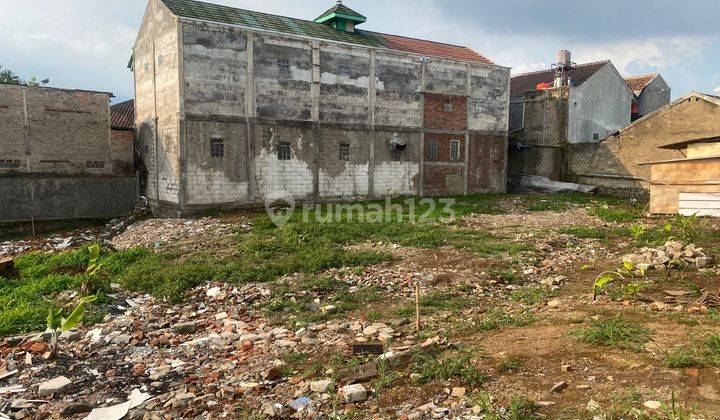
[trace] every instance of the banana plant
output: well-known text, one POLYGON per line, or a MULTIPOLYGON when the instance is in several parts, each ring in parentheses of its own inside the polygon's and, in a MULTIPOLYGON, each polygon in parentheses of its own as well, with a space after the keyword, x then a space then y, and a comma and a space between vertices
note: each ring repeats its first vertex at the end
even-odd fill
POLYGON ((93 302, 97 299, 97 296, 88 296, 80 299, 77 305, 70 315, 67 319, 62 316, 63 308, 50 308, 47 318, 47 328, 51 335, 50 355, 52 360, 57 357, 58 349, 58 340, 60 333, 68 331, 72 329, 80 323, 84 315, 86 305, 93 302))
POLYGON ((625 261, 622 268, 611 271, 604 272, 598 275, 594 283, 593 290, 593 298, 596 300, 604 286, 619 279, 620 280, 625 280, 629 276, 634 274, 640 277, 645 277, 645 269, 642 267, 637 267, 629 261, 625 261))
POLYGON ((88 264, 86 268, 85 275, 85 279, 82 284, 82 290, 83 294, 88 294, 95 291, 93 290, 94 286, 94 280, 97 275, 99 270, 102 266, 102 262, 99 262, 101 249, 98 244, 94 244, 89 246, 88 250, 90 254, 88 264))

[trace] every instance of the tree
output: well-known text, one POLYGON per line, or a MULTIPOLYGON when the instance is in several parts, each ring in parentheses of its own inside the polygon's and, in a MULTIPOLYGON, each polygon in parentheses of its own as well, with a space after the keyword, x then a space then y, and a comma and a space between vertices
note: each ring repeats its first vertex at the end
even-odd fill
POLYGON ((11 70, 7 69, 3 70, 1 65, 0 68, 0 84, 22 85, 25 86, 38 86, 47 85, 50 81, 49 79, 39 80, 33 75, 27 82, 22 80, 18 75, 14 74, 11 70))

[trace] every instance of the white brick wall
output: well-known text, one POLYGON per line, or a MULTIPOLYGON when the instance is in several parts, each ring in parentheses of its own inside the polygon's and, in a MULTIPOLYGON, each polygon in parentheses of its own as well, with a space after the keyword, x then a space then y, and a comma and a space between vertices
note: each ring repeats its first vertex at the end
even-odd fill
POLYGON ((258 195, 257 199, 261 200, 271 194, 283 192, 287 192, 292 196, 300 199, 312 196, 313 192, 313 175, 312 170, 309 164, 295 158, 291 160, 283 161, 278 160, 276 153, 269 153, 267 149, 263 149, 259 155, 255 158, 255 174, 257 185, 258 195))
POLYGON ((194 165, 190 165, 187 170, 187 187, 186 191, 187 195, 187 203, 192 205, 209 204, 246 203, 249 201, 248 190, 248 182, 239 182, 230 180, 221 169, 204 169, 194 165))
POLYGON ((332 176, 323 169, 319 170, 319 195, 324 198, 341 197, 348 197, 367 196, 369 193, 369 164, 347 164, 342 172, 336 176, 332 176))
POLYGON ((419 177, 419 164, 411 162, 383 162, 375 166, 374 179, 374 192, 376 196, 405 195, 416 195, 418 191, 414 186, 413 178, 419 177))

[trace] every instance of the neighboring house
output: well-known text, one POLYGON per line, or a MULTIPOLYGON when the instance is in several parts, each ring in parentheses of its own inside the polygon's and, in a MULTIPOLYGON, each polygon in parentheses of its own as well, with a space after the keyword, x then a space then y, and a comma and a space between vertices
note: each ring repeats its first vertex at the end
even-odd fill
POLYGON ((720 97, 693 92, 677 100, 636 121, 598 144, 579 144, 571 146, 569 156, 570 165, 568 178, 575 181, 599 186, 604 189, 619 192, 623 191, 635 194, 646 192, 650 189, 651 170, 649 165, 639 165, 644 162, 677 159, 685 157, 679 150, 662 148, 665 144, 692 141, 699 139, 720 137, 720 97))
POLYGON ((134 163, 135 149, 135 129, 134 100, 130 100, 110 106, 111 120, 111 149, 112 153, 111 158, 113 165, 124 173, 131 175, 135 173, 134 163))
POLYGON ((113 217, 129 213, 135 205, 135 179, 132 172, 126 172, 123 163, 133 159, 132 152, 120 153, 113 150, 111 139, 109 101, 113 94, 101 92, 0 84, 0 197, 0 222, 8 222, 113 217))
POLYGON ((720 217, 720 136, 715 137, 692 139, 665 145, 660 148, 669 150, 680 151, 687 157, 681 159, 677 159, 644 163, 643 166, 649 166, 651 175, 650 188, 650 211, 654 214, 673 214, 677 213, 687 216, 695 215, 720 217))
POLYGON ((561 51, 558 55, 558 62, 552 69, 516 75, 511 79, 510 136, 511 147, 509 153, 509 171, 511 175, 537 175, 558 181, 566 179, 568 162, 568 144, 595 143, 630 123, 631 108, 634 95, 610 60, 576 65, 570 61, 569 51, 561 51))
POLYGON ((505 192, 509 87, 509 69, 495 64, 469 48, 358 29, 368 18, 338 3, 313 22, 189 0, 150 0, 134 50, 136 124, 139 152, 148 170, 147 194, 153 210, 172 215, 206 209, 255 205, 288 195, 298 200, 349 200, 377 197, 505 192))
MULTIPOLYGON (((660 75, 654 74, 624 79, 610 61, 576 64, 571 62, 569 52, 561 51, 551 69, 512 76, 511 83, 509 172, 514 175, 537 175, 560 181, 571 181, 575 179, 570 168, 575 165, 573 149, 595 150, 603 140, 629 125, 632 121, 669 103, 670 89, 660 75)), ((614 162, 605 162, 610 166, 614 162)))
POLYGON ((511 80, 511 117, 510 132, 526 127, 525 120, 534 117, 528 117, 525 102, 526 92, 531 94, 530 101, 537 101, 534 91, 567 87, 567 93, 563 99, 568 102, 567 117, 564 122, 567 126, 567 136, 557 141, 571 143, 597 142, 631 123, 631 111, 634 95, 610 60, 591 63, 574 65, 566 69, 563 82, 558 83, 558 72, 556 68, 513 76, 511 80))
POLYGON ((625 78, 626 82, 635 95, 635 100, 633 101, 632 114, 632 122, 655 111, 663 106, 667 105, 671 100, 671 90, 661 75, 654 73, 638 76, 633 76, 625 78))

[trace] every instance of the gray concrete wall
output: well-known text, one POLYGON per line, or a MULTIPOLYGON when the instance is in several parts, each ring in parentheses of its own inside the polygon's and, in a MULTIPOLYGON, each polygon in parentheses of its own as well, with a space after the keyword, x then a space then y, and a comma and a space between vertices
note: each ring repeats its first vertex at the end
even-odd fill
POLYGON ((639 165, 645 162, 684 158, 683 152, 676 150, 660 149, 663 145, 700 138, 720 136, 720 106, 692 96, 667 108, 662 112, 636 122, 619 133, 598 144, 573 145, 570 149, 570 180, 608 188, 631 190, 647 190, 650 182, 650 165, 639 165))
POLYGON ((525 109, 524 98, 515 98, 510 101, 509 116, 509 130, 512 131, 523 128, 524 124, 524 119, 525 109))
POLYGON ((17 176, 15 177, 0 177, 0 196, 5 197, 0 202, 0 222, 14 222, 92 218, 107 218, 127 215, 133 210, 136 200, 136 179, 132 177, 59 177, 17 176))
POLYGON ((580 86, 570 88, 569 105, 569 143, 596 142, 603 139, 631 123, 631 111, 633 95, 629 90, 625 82, 612 65, 609 63, 580 86), (593 139, 597 134, 597 140, 593 139))
POLYGON ((670 103, 671 99, 671 89, 660 75, 658 75, 647 85, 638 98, 638 112, 641 116, 645 116, 670 103))
POLYGON ((527 146, 519 149, 511 147, 509 151, 509 172, 513 174, 534 175, 542 176, 555 180, 563 180, 566 164, 566 154, 568 130, 568 88, 541 90, 527 92, 523 102, 524 115, 523 119, 524 123, 521 130, 511 133, 511 138, 527 146))
MULTIPOLYGON (((260 203, 272 193, 284 190, 298 199, 356 199, 379 196, 413 195, 422 193, 423 92, 469 97, 465 138, 476 132, 506 136, 508 121, 509 70, 503 67, 423 57, 411 54, 334 43, 180 18, 176 50, 180 51, 178 87, 152 85, 152 64, 142 67, 152 58, 151 47, 157 50, 166 44, 158 40, 158 33, 170 32, 172 24, 161 5, 152 0, 136 49, 136 87, 139 100, 138 121, 145 122, 140 142, 150 173, 160 171, 159 181, 170 174, 180 182, 171 198, 166 185, 154 187, 168 193, 156 203, 178 203, 178 208, 193 209, 260 203), (180 94, 180 106, 175 116, 170 102, 154 108, 165 88, 180 94), (396 162, 390 154, 390 141, 397 136, 407 141, 407 147, 396 162), (223 138, 224 157, 211 157, 211 138, 223 138), (279 160, 277 151, 282 142, 292 146, 291 160, 279 160), (153 117, 158 117, 158 150, 153 150, 153 117), (350 145, 349 161, 339 159, 339 144, 350 145), (173 132, 170 122, 163 131, 162 119, 175 120, 180 130, 173 132), (171 162, 154 164, 164 158, 171 162)), ((504 190, 504 165, 490 165, 498 182, 484 182, 492 189, 504 190)), ((496 147, 496 137, 477 137, 478 142, 488 142, 488 147, 496 147)), ((155 72, 163 72, 155 62, 155 72)))
POLYGON ((181 149, 183 141, 179 118, 181 90, 184 86, 179 77, 182 60, 178 34, 179 26, 173 14, 158 0, 150 0, 134 49, 135 101, 139 151, 148 172, 146 194, 152 205, 156 206, 163 202, 174 206, 181 202, 181 164, 182 160, 181 149))

